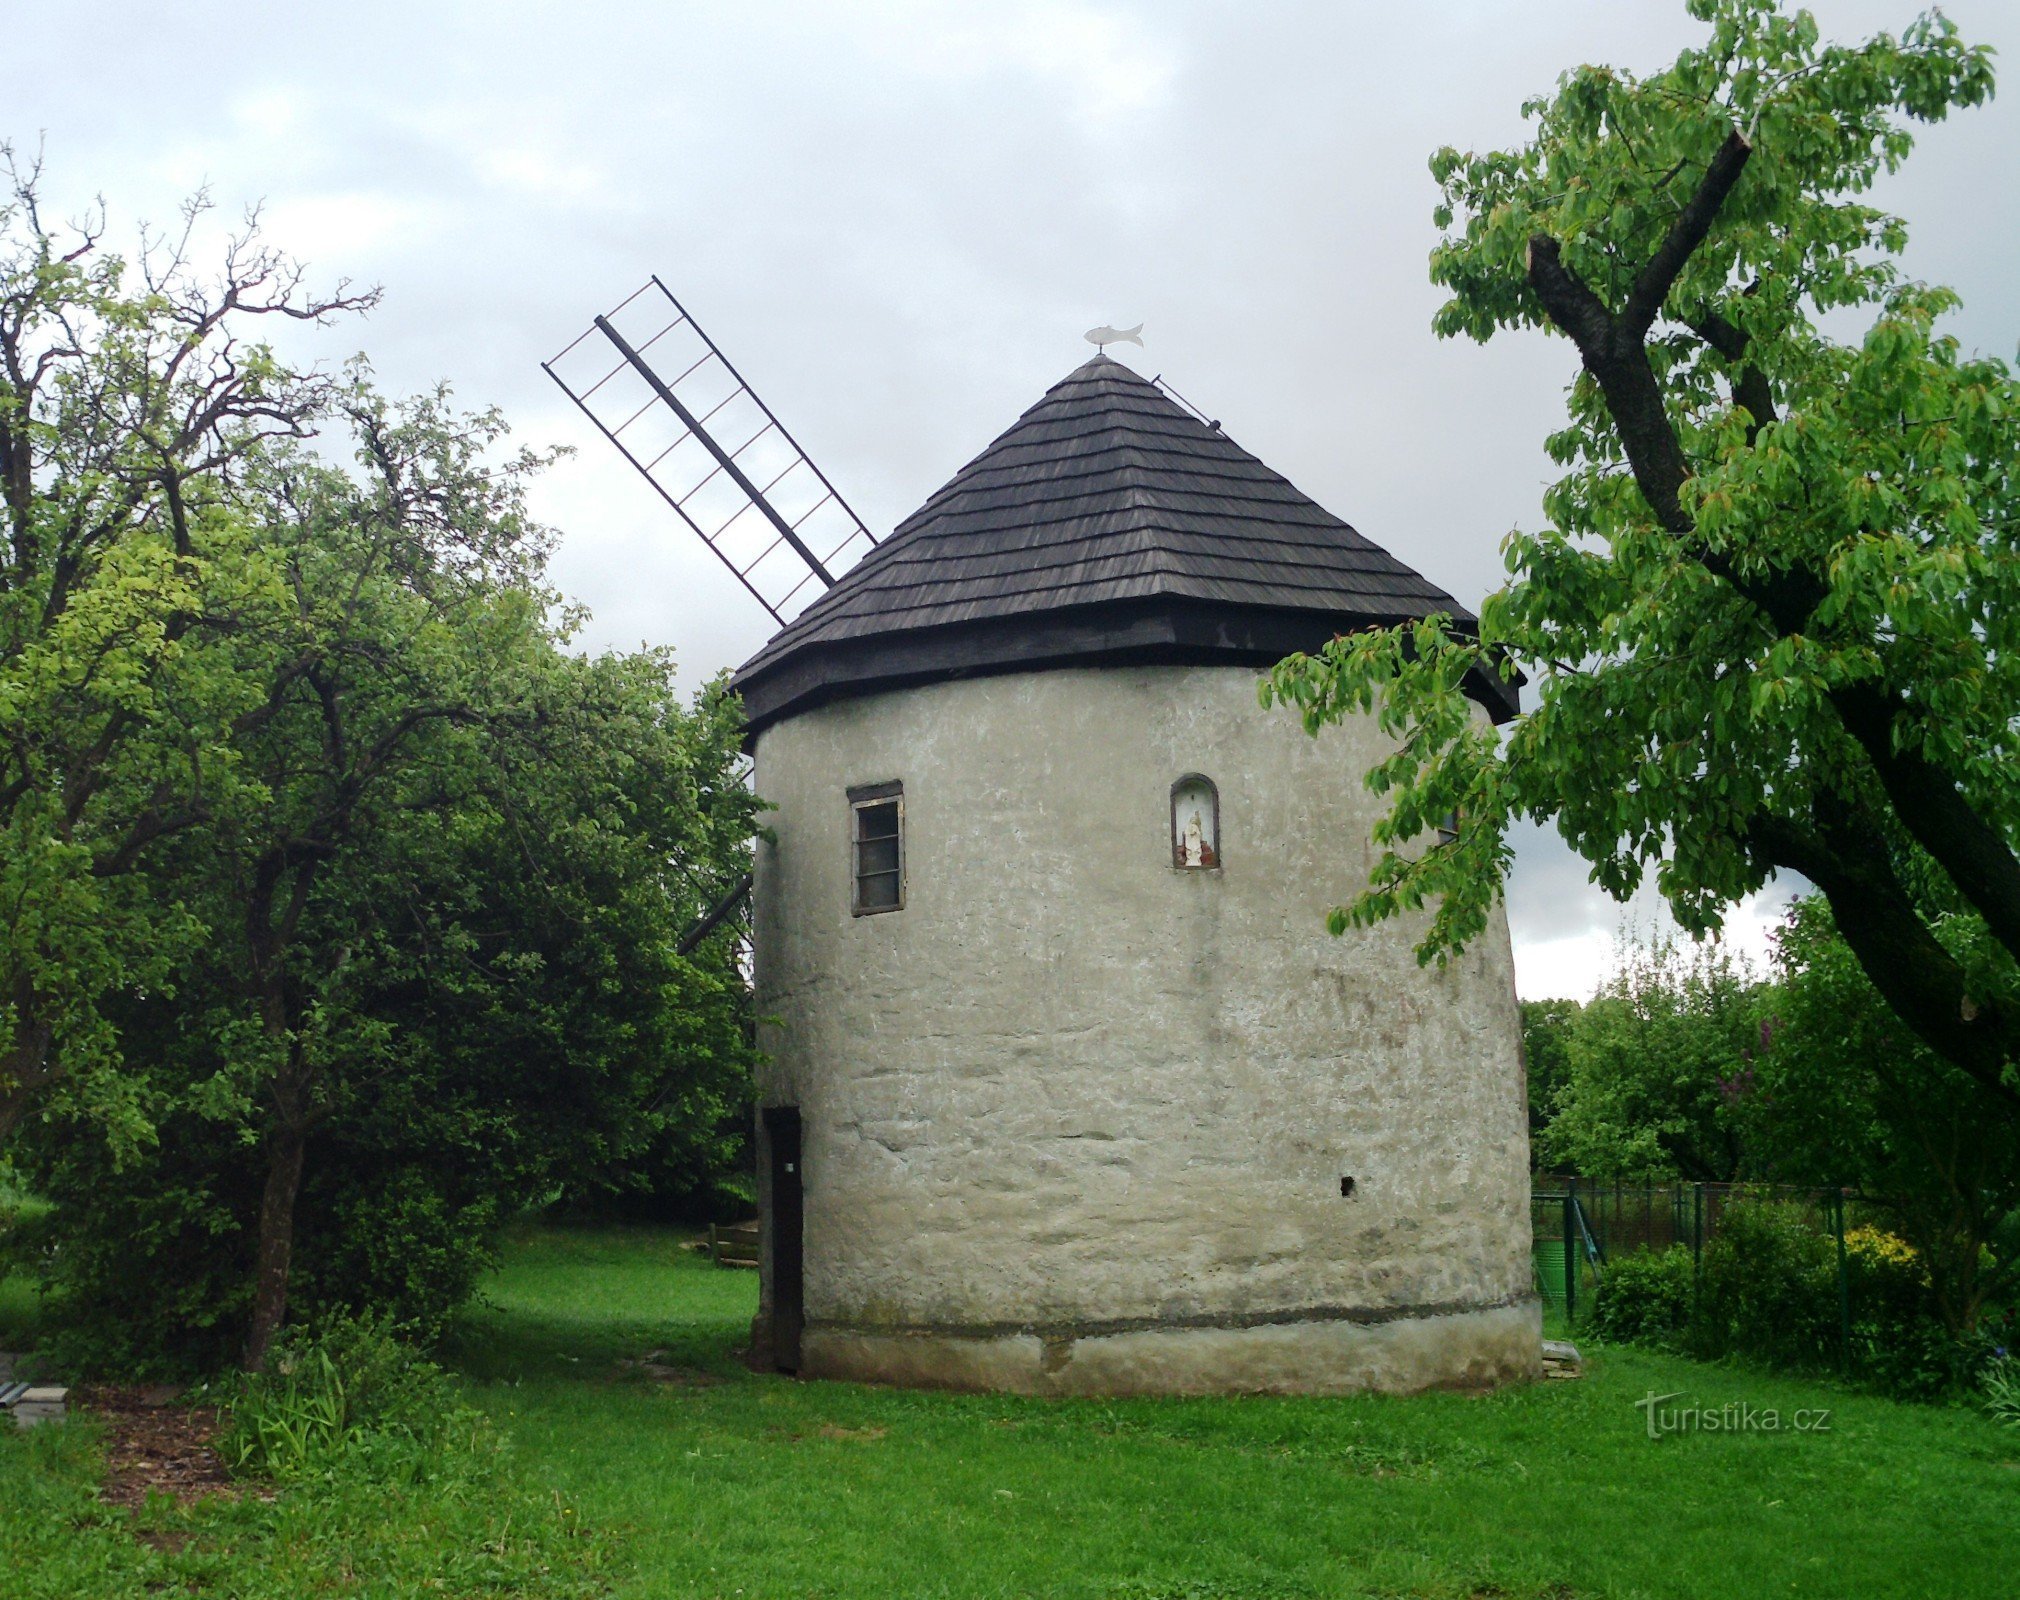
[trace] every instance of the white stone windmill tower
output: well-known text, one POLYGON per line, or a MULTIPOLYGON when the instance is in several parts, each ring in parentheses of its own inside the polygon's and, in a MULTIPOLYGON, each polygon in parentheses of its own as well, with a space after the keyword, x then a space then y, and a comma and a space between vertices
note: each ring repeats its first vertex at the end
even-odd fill
MULTIPOLYGON (((804 458, 751 470, 700 406, 654 376, 640 347, 598 319, 647 415, 665 405, 737 521, 772 533, 736 555, 626 435, 622 410, 570 389, 773 612, 782 629, 737 675, 772 836, 755 858, 751 927, 762 1048, 759 1174, 765 1243, 756 1359, 803 1375, 1056 1393, 1397 1390, 1518 1379, 1539 1368, 1518 1018, 1505 926, 1441 972, 1417 967, 1407 924, 1329 937, 1323 913, 1366 875, 1377 803, 1358 780, 1385 748, 1371 719, 1317 742, 1255 698, 1258 669, 1343 631, 1465 609, 1150 383, 1102 353, 1065 378, 883 542, 837 518, 849 571, 802 531, 840 499, 804 458), (808 478, 812 513, 778 504, 771 484, 808 478)), ((1480 716, 1504 719, 1512 691, 1481 681, 1480 716)))

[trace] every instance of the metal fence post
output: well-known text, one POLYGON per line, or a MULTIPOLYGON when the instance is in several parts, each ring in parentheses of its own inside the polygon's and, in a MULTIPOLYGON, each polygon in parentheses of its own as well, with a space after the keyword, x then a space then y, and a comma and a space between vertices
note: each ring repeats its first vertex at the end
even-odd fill
POLYGON ((1575 1251, 1577 1178, 1572 1176, 1568 1181, 1563 1204, 1563 1246, 1565 1273, 1565 1302, 1567 1327, 1574 1322, 1575 1292, 1578 1265, 1575 1251))
POLYGON ((1700 1180, 1692 1184, 1692 1209, 1691 1242, 1692 1268, 1688 1318, 1689 1338, 1694 1344, 1701 1335, 1702 1296, 1701 1264, 1704 1223, 1704 1183, 1700 1180))
POLYGON ((1836 1247, 1840 1320, 1840 1346, 1841 1368, 1849 1373, 1851 1362, 1851 1322, 1847 1254, 1845 1239, 1845 1190, 1841 1186, 1835 1191, 1834 1225, 1836 1247))

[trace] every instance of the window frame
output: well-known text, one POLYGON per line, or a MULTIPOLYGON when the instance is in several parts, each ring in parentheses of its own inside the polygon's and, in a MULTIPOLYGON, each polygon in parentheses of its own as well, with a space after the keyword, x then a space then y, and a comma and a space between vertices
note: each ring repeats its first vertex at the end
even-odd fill
POLYGON ((1172 870, 1184 872, 1218 872, 1225 865, 1225 850, 1222 836, 1220 799, 1217 784, 1202 772, 1187 772, 1173 781, 1168 794, 1169 845, 1172 870), (1193 865, 1183 860, 1178 810, 1180 791, 1203 786, 1210 800, 1210 820, 1212 861, 1193 865))
POLYGON ((849 823, 849 855, 851 917, 871 916, 903 910, 906 904, 907 858, 905 839, 905 805, 902 781, 894 780, 875 784, 852 786, 846 792, 850 808, 849 823), (866 905, 863 900, 862 846, 867 842, 862 833, 862 816, 867 809, 895 804, 897 850, 895 868, 868 875, 880 878, 895 870, 896 894, 892 904, 866 905))

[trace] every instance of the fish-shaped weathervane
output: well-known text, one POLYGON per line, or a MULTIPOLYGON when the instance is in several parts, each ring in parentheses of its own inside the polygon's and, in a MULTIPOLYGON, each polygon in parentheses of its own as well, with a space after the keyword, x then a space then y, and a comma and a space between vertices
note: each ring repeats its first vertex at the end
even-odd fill
POLYGON ((1099 348, 1111 342, 1128 342, 1143 348, 1141 335, 1144 324, 1139 322, 1134 328, 1120 329, 1107 325, 1091 328, 1083 336, 1099 348))

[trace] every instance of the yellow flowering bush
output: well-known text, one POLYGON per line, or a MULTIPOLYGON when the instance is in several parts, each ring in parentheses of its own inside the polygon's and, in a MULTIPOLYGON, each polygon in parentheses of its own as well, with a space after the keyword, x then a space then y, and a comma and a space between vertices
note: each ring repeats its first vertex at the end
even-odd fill
POLYGON ((1868 1224, 1848 1229, 1844 1237, 1848 1269, 1878 1275, 1896 1273, 1909 1277, 1920 1286, 1929 1282, 1926 1266, 1913 1246, 1897 1235, 1868 1224))

